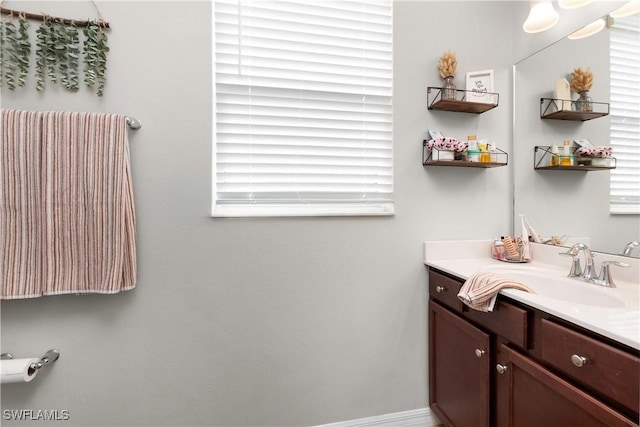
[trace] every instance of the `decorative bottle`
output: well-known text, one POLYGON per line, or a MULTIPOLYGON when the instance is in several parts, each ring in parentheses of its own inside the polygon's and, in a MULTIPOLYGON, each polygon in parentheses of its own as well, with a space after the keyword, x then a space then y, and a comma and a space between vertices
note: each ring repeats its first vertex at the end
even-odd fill
POLYGON ((559 151, 557 145, 553 144, 551 149, 551 153, 549 161, 549 166, 554 167, 558 166, 559 151))

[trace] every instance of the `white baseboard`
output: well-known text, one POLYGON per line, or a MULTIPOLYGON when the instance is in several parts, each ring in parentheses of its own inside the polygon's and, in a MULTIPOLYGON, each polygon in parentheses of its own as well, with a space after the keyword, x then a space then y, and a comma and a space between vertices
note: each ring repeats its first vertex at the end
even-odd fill
POLYGON ((435 427, 443 425, 442 424, 429 407, 419 409, 393 413, 345 421, 317 426, 315 427, 435 427))

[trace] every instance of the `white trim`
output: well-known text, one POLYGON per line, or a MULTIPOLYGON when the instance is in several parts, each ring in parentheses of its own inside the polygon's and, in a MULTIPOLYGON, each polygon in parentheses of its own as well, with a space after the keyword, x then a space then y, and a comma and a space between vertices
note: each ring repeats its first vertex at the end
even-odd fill
POLYGON ((392 201, 388 202, 373 202, 364 204, 348 203, 331 203, 323 204, 319 203, 299 204, 253 204, 249 203, 226 205, 217 205, 213 202, 211 217, 270 217, 303 216, 390 216, 394 215, 394 204, 392 201))
POLYGON ((440 421, 428 407, 424 408, 387 414, 345 421, 317 426, 315 427, 434 427, 442 425, 440 421))

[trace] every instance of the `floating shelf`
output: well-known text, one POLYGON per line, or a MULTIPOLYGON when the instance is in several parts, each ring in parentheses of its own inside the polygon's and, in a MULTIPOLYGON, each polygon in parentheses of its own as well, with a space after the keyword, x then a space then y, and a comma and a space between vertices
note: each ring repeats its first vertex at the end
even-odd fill
POLYGON ((427 87, 427 101, 429 110, 436 110, 458 112, 472 113, 479 114, 497 107, 499 102, 499 94, 495 93, 486 93, 482 95, 485 102, 471 101, 475 95, 473 91, 459 90, 453 90, 455 98, 449 99, 443 99, 443 88, 439 87, 427 87))
MULTIPOLYGON (((536 146, 534 149, 534 169, 539 170, 567 170, 590 171, 598 171, 615 169, 617 161, 615 157, 600 158, 582 157, 574 157, 575 165, 560 165, 560 156, 551 152, 551 146, 536 146), (554 163, 558 166, 551 166, 552 159, 555 158, 554 163)), ((574 153, 575 149, 572 149, 572 154, 574 153)))
POLYGON ((429 150, 427 147, 427 140, 423 140, 423 156, 422 161, 424 166, 444 166, 459 167, 482 168, 491 168, 505 166, 508 164, 508 154, 498 148, 496 152, 490 152, 489 155, 493 157, 495 161, 489 162, 472 162, 466 160, 466 153, 454 153, 450 151, 439 150, 437 149, 429 150))
POLYGON ((577 101, 549 98, 540 98, 540 117, 543 119, 566 120, 571 121, 586 121, 609 115, 610 111, 610 103, 591 102, 591 111, 577 111, 576 104, 577 101))

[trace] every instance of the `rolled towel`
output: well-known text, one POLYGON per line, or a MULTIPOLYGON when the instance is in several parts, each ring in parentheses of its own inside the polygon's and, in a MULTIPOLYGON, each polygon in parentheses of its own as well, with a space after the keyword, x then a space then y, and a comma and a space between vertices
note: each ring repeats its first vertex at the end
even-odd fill
POLYGON ((487 272, 479 272, 468 278, 463 285, 457 295, 462 302, 471 308, 480 311, 489 312, 493 310, 497 296, 501 289, 506 288, 513 288, 532 293, 534 293, 531 289, 522 284, 503 277, 495 273, 487 272))

